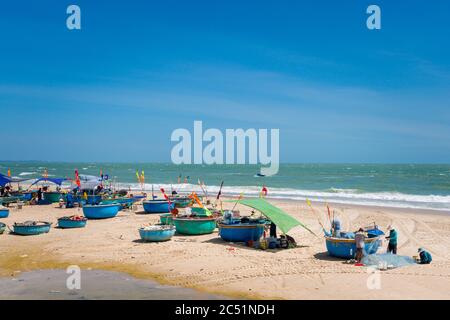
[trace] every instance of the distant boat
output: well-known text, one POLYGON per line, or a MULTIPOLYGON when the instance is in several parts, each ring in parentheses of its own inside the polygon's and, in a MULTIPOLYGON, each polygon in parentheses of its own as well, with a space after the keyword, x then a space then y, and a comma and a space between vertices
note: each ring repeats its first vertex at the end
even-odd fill
POLYGON ((264 177, 267 176, 261 173, 257 173, 256 176, 259 177, 264 177))

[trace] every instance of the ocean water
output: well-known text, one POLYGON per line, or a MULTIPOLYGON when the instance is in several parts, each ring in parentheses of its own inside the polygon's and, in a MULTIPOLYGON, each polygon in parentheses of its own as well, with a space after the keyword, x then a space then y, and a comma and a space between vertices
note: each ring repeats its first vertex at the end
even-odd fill
POLYGON ((224 181, 223 195, 233 196, 243 193, 247 196, 257 196, 263 185, 267 185, 269 197, 283 199, 322 201, 351 204, 443 210, 450 211, 450 165, 428 164, 282 164, 277 175, 270 177, 258 177, 259 167, 251 165, 212 165, 185 165, 138 163, 69 163, 43 162, 0 162, 0 173, 6 174, 7 170, 11 169, 12 176, 23 178, 31 178, 40 177, 47 168, 49 176, 74 178, 74 169, 79 169, 80 174, 99 175, 101 169, 108 176, 115 187, 128 188, 135 190, 141 189, 135 174, 136 170, 145 170, 145 190, 151 190, 153 184, 156 191, 162 186, 168 190, 187 191, 195 190, 202 193, 197 180, 204 181, 208 195, 217 194, 220 184, 224 181), (188 183, 184 183, 185 177, 189 177, 188 183), (178 183, 178 178, 181 174, 181 183, 178 183))

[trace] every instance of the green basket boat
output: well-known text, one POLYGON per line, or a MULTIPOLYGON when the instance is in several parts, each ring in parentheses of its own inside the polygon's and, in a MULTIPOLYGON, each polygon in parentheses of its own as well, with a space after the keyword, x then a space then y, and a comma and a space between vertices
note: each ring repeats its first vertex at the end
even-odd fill
POLYGON ((65 200, 65 196, 63 193, 59 192, 47 192, 43 193, 43 199, 51 203, 58 203, 61 199, 65 200))
POLYGON ((163 225, 172 225, 173 223, 173 215, 170 213, 160 214, 160 223, 163 225))
POLYGON ((6 228, 6 224, 0 222, 0 234, 3 234, 6 228))
POLYGON ((215 230, 216 226, 216 217, 179 217, 177 218, 173 218, 173 222, 176 228, 176 230, 179 234, 190 235, 195 235, 210 234, 215 230))

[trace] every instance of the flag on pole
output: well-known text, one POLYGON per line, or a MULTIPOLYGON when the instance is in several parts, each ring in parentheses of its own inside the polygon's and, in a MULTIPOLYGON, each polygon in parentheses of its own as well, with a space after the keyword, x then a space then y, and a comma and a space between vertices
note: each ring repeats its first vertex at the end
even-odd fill
POLYGON ((79 174, 77 169, 75 169, 75 182, 80 189, 81 185, 81 180, 80 182, 79 174))

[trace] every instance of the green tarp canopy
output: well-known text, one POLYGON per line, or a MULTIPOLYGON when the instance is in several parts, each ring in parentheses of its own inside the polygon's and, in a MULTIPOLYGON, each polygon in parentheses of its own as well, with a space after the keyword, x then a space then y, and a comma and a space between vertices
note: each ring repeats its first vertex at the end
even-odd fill
POLYGON ((243 205, 250 207, 259 211, 268 218, 285 234, 295 227, 300 226, 304 228, 310 232, 315 235, 308 227, 285 212, 279 208, 274 206, 262 198, 254 198, 252 199, 228 200, 225 202, 236 202, 243 205))

